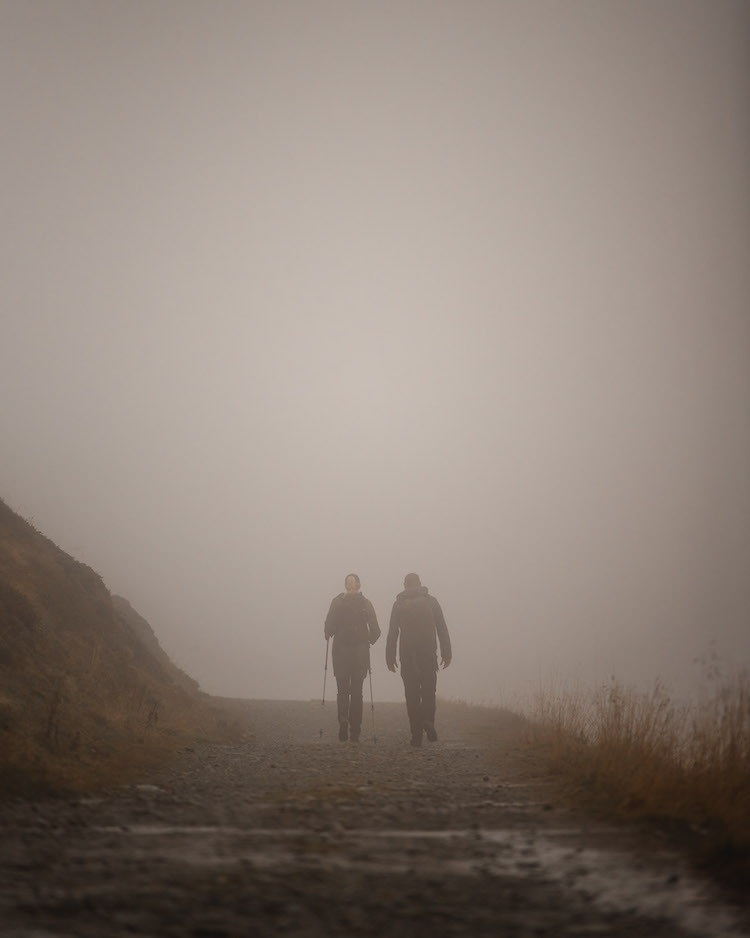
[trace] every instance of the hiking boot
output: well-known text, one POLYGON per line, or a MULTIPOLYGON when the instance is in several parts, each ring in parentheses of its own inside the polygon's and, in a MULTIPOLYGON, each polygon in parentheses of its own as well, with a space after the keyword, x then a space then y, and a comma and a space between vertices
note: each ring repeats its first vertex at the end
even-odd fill
POLYGON ((412 735, 410 741, 410 745, 414 747, 422 747, 422 737, 421 733, 418 735, 412 735))
POLYGON ((429 741, 433 742, 437 741, 438 737, 435 727, 433 723, 428 722, 424 724, 424 730, 429 741))
POLYGON ((360 728, 356 728, 352 727, 349 736, 349 741, 353 743, 358 743, 360 740, 360 728))
POLYGON ((339 730, 338 737, 339 741, 347 741, 348 737, 348 721, 341 721, 339 726, 339 730))

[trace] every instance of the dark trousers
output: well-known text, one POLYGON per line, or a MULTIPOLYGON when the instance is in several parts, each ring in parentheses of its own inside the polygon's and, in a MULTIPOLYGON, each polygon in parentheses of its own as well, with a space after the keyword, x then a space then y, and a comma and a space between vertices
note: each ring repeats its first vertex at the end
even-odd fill
POLYGON ((334 675, 337 683, 337 708, 339 722, 347 721, 353 734, 356 736, 361 726, 363 709, 363 684, 369 668, 369 644, 360 642, 355 644, 345 643, 338 639, 334 639, 333 654, 334 675))
POLYGON ((434 723, 436 707, 437 660, 436 654, 423 655, 401 654, 401 674, 404 684, 407 711, 412 735, 421 739, 424 723, 434 723))
POLYGON ((337 686, 337 708, 339 722, 348 721, 351 733, 356 735, 361 728, 363 709, 363 685, 366 674, 358 671, 336 676, 337 686))

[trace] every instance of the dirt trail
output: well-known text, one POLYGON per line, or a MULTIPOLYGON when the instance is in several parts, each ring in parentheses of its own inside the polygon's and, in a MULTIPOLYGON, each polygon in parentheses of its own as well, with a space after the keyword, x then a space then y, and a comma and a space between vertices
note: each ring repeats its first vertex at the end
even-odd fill
POLYGON ((360 745, 337 742, 334 705, 317 702, 250 701, 254 732, 238 745, 198 747, 143 783, 78 801, 18 802, 0 807, 0 937, 5 938, 95 938, 136 935, 205 938, 268 936, 484 936, 733 936, 750 934, 744 910, 721 901, 711 885, 697 881, 678 857, 639 832, 595 823, 560 799, 554 780, 539 774, 517 746, 513 718, 454 704, 439 704, 439 742, 410 748, 403 704, 377 704, 374 737, 369 712, 360 745))

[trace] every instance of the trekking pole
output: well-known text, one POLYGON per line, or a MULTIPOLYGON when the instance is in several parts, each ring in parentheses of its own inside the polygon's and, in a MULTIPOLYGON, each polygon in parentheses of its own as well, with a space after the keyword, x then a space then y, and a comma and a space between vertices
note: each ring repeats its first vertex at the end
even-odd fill
POLYGON ((321 705, 324 706, 325 704, 325 694, 327 674, 328 665, 328 661, 329 643, 330 639, 328 636, 326 639, 326 650, 324 672, 323 692, 322 697, 322 701, 321 705))
POLYGON ((374 701, 372 679, 372 673, 370 661, 369 646, 368 647, 368 668, 370 689, 371 701, 371 717, 372 721, 373 743, 377 743, 375 728, 375 718, 374 701))

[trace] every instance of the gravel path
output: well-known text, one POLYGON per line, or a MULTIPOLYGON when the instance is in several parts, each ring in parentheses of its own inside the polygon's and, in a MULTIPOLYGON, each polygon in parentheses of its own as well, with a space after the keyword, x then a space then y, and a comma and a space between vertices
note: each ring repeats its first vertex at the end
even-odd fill
POLYGON ((133 935, 208 938, 267 936, 492 936, 733 936, 750 934, 744 910, 721 903, 708 885, 694 880, 678 858, 641 833, 594 823, 558 798, 555 780, 540 776, 515 742, 513 718, 455 704, 438 704, 439 742, 416 749, 409 746, 404 704, 377 704, 374 737, 369 712, 360 745, 337 742, 334 705, 319 702, 249 701, 254 733, 235 746, 204 745, 183 753, 177 763, 139 784, 84 800, 10 804, 0 807, 0 937, 5 938, 96 938, 133 935))

